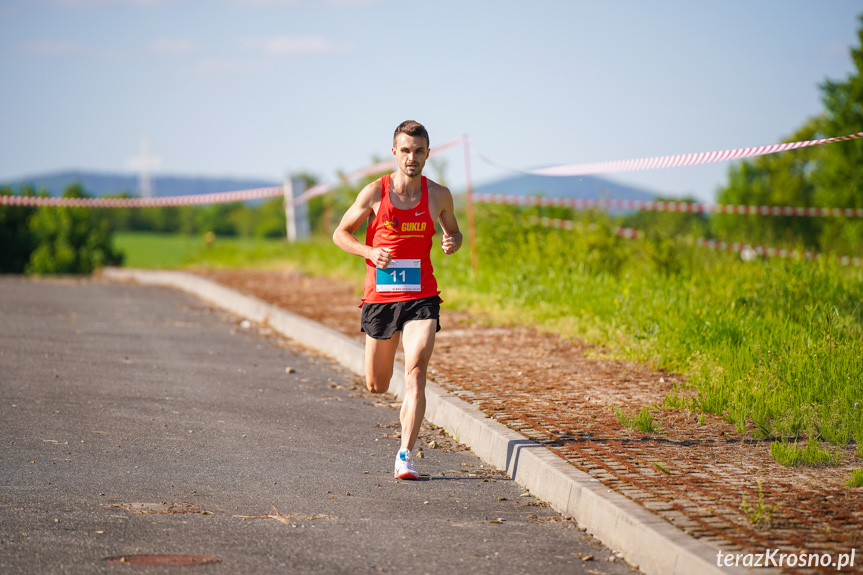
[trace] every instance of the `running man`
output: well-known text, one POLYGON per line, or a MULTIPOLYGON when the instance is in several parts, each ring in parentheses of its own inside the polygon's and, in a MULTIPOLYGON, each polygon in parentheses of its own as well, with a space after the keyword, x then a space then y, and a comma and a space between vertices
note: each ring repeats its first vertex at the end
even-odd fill
POLYGON ((429 137, 425 127, 414 121, 405 121, 397 127, 394 134, 392 152, 397 161, 397 171, 365 186, 345 214, 333 235, 334 243, 348 253, 365 258, 367 267, 361 318, 361 330, 366 333, 365 364, 367 389, 373 393, 386 393, 392 376, 395 356, 401 338, 404 345, 406 393, 401 409, 401 448, 396 457, 394 474, 396 478, 415 480, 419 476, 412 463, 411 453, 417 439, 426 408, 425 389, 428 365, 433 351, 436 332, 440 330, 439 313, 441 301, 430 258, 436 221, 440 223, 443 232, 441 247, 445 254, 453 254, 460 248, 463 240, 454 212, 452 195, 448 189, 422 176, 422 171, 429 154, 429 137), (361 243, 352 233, 368 218, 365 244, 361 243))

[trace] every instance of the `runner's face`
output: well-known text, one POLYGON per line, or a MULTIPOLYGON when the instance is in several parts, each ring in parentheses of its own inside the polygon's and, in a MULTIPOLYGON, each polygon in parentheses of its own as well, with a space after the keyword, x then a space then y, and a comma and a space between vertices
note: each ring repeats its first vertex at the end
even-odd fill
POLYGON ((428 157, 429 150, 424 137, 411 136, 403 133, 396 137, 392 150, 393 154, 396 158, 400 170, 409 177, 415 177, 421 175, 425 163, 428 157))

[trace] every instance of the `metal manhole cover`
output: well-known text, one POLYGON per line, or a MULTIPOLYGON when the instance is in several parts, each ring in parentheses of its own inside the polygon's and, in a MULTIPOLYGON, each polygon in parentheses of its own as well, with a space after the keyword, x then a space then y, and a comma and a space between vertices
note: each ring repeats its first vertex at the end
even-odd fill
POLYGON ((155 565, 162 566, 185 566, 211 564, 220 562, 222 560, 216 557, 191 555, 173 554, 156 554, 152 555, 125 555, 105 558, 108 563, 147 566, 155 565))

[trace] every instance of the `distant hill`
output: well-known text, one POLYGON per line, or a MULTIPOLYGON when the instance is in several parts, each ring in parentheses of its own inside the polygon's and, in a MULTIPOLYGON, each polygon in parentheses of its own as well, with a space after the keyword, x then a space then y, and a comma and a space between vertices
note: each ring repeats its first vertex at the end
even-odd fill
MULTIPOLYGON (((656 195, 645 190, 608 181, 600 178, 588 176, 570 177, 555 177, 521 174, 475 185, 474 193, 517 195, 540 195, 548 197, 568 197, 594 199, 654 200, 656 195)), ((71 170, 34 176, 0 183, 17 189, 24 184, 31 184, 37 189, 45 189, 53 196, 59 196, 68 185, 79 182, 88 194, 95 196, 113 195, 125 192, 137 196, 137 176, 133 174, 121 174, 71 170)), ((160 197, 213 193, 281 185, 278 181, 250 179, 209 177, 157 176, 152 179, 154 194, 160 197)))
POLYGON ((615 183, 604 179, 588 176, 562 177, 542 176, 527 174, 513 176, 480 184, 474 187, 474 193, 516 195, 539 195, 547 197, 566 197, 591 199, 644 200, 649 201, 655 199, 655 194, 642 189, 615 183))
MULTIPOLYGON (((38 175, 0 183, 3 186, 11 186, 17 190, 21 185, 28 184, 34 186, 37 190, 45 189, 53 196, 60 196, 65 188, 74 183, 80 183, 88 195, 95 196, 115 195, 125 192, 137 196, 138 178, 136 174, 118 174, 71 170, 54 173, 38 175)), ((151 179, 154 196, 161 197, 215 193, 281 185, 281 182, 267 180, 207 177, 156 176, 151 179)))

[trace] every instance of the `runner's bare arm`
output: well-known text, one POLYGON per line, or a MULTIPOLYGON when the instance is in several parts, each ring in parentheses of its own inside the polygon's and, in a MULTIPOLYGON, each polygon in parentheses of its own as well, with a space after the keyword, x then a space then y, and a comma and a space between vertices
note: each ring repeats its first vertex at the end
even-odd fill
POLYGON ((435 185, 438 189, 436 194, 438 202, 436 202, 441 208, 439 219, 443 233, 441 244, 444 253, 448 255, 454 254, 462 245, 463 237, 459 229, 458 223, 455 217, 453 199, 449 190, 443 186, 435 185))
POLYGON ((333 240, 335 244, 347 253, 368 259, 377 267, 383 269, 388 266, 393 256, 384 248, 373 248, 359 241, 353 234, 366 218, 373 214, 375 206, 379 203, 381 194, 381 185, 379 180, 368 184, 358 195, 356 200, 343 216, 333 235, 333 240))

